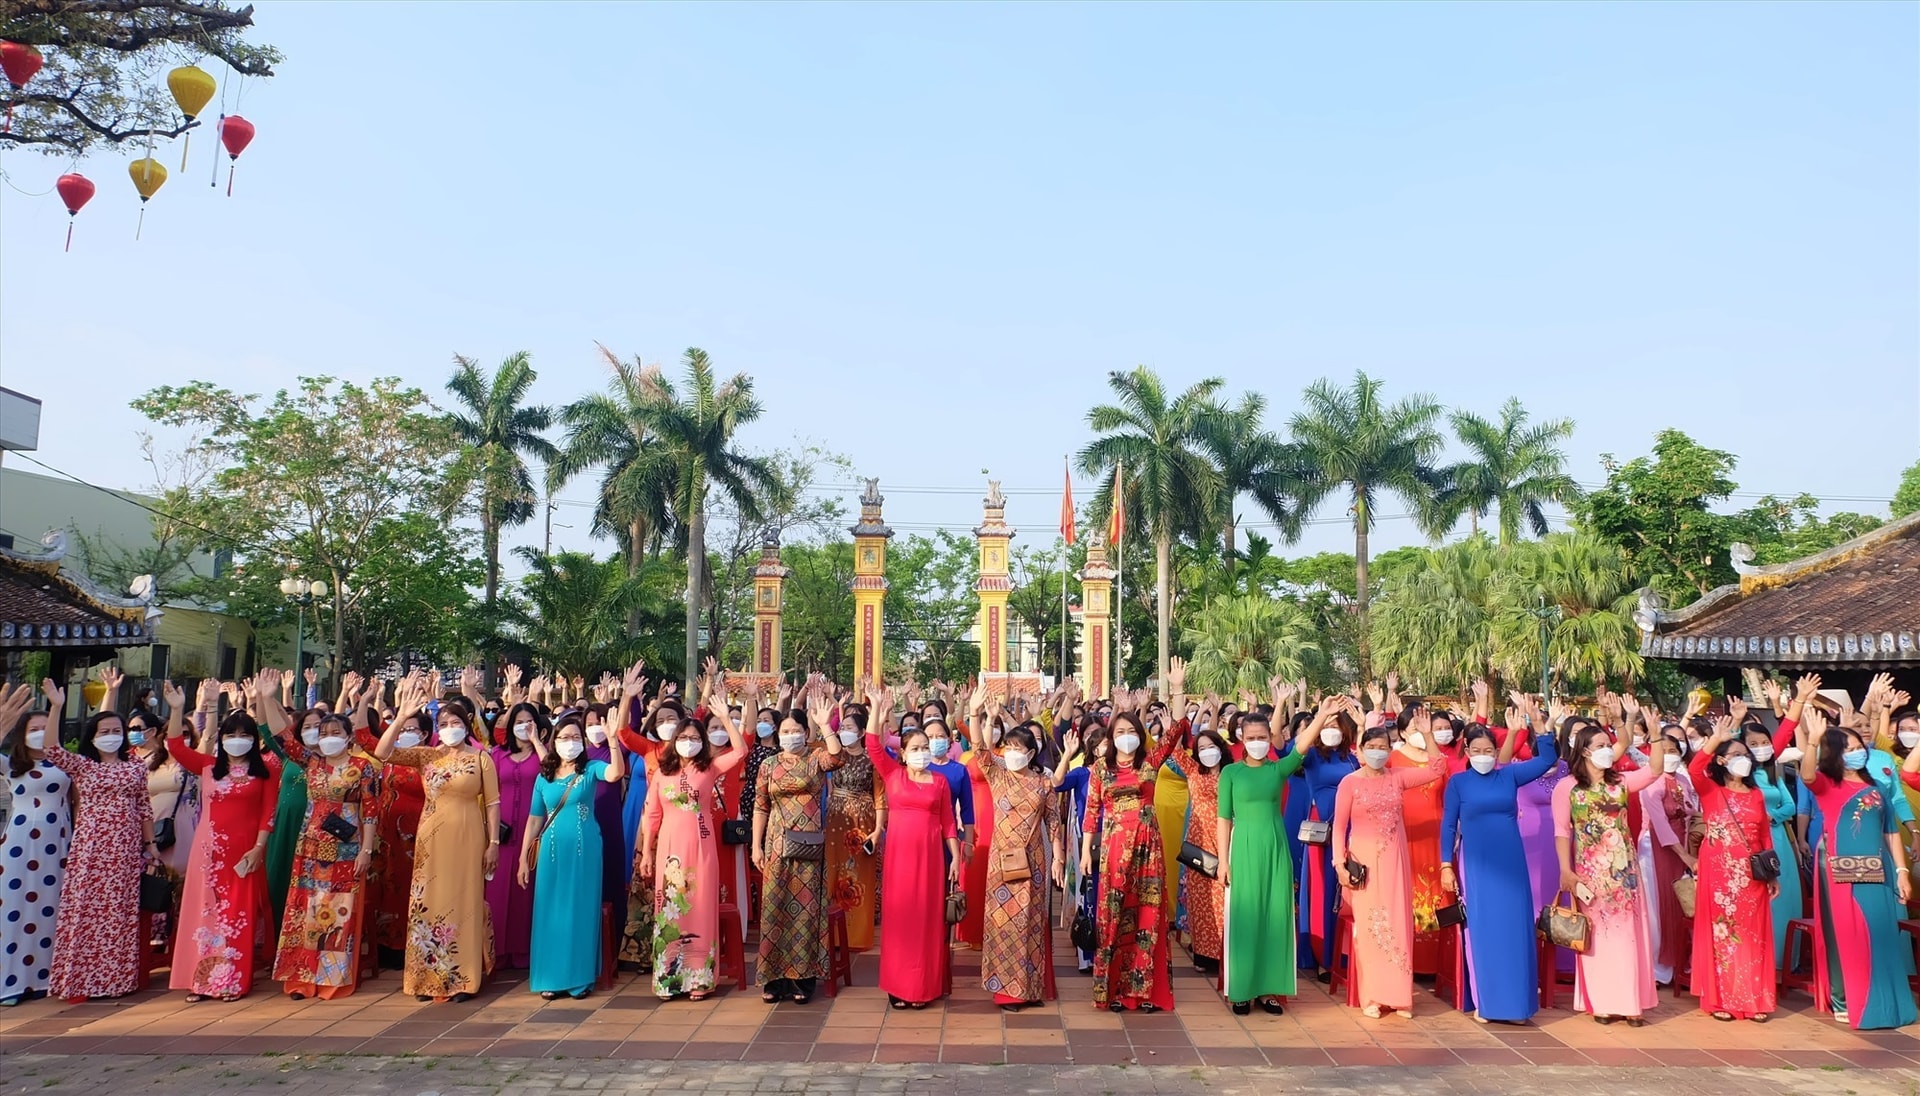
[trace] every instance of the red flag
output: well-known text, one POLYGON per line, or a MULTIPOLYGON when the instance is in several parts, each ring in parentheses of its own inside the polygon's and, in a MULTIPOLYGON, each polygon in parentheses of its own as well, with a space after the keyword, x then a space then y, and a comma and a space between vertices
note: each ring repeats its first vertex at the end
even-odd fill
POLYGON ((1124 533, 1125 524, 1124 515, 1124 499, 1122 473, 1122 468, 1117 461, 1111 501, 1108 535, 1109 544, 1118 545, 1124 533))
POLYGON ((1066 544, 1070 546, 1077 542, 1075 512, 1072 495, 1070 471, 1063 470, 1064 490, 1060 521, 1060 532, 1066 544))

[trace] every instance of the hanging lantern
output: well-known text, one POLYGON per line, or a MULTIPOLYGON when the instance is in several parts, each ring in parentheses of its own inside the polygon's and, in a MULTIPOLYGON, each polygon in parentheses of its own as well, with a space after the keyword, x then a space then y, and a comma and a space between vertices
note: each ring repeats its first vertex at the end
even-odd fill
POLYGON ((61 176, 56 182, 56 188, 69 213, 70 219, 66 242, 66 250, 70 250, 73 227, 73 219, 95 194, 95 184, 80 174, 70 173, 61 176))
POLYGON ((105 682, 91 678, 83 684, 82 692, 85 703, 89 709, 97 708, 105 700, 107 693, 107 687, 105 682))
MULTIPOLYGON (((212 76, 196 66, 189 65, 174 69, 168 74, 167 81, 169 89, 180 111, 188 123, 192 122, 212 99, 217 87, 212 76)), ((181 168, 185 168, 191 135, 189 131, 183 138, 183 154, 181 168)))
POLYGON ((143 227, 145 204, 161 187, 167 179, 167 172, 162 164, 150 157, 132 162, 129 166, 129 174, 141 198, 141 209, 140 220, 136 229, 136 240, 140 238, 140 232, 143 227))
MULTIPOLYGON (((44 58, 38 49, 32 45, 10 41, 0 41, 0 71, 3 71, 11 87, 16 93, 22 90, 44 64, 44 58)), ((10 100, 7 110, 4 131, 10 132, 13 105, 10 100)))
POLYGON ((255 126, 239 115, 229 115, 222 119, 220 129, 220 138, 230 157, 230 169, 227 195, 231 197, 234 171, 237 158, 250 143, 255 135, 255 126))

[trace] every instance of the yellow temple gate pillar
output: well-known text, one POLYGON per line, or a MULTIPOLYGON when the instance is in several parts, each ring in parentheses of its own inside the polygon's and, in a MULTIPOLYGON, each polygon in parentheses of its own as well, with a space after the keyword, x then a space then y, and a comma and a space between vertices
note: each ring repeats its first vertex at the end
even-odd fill
POLYGON ((979 638, 980 674, 1005 674, 1011 668, 1005 647, 1007 607, 1011 589, 1008 544, 1016 533, 1004 520, 1005 501, 998 481, 989 481, 989 493, 984 502, 983 523, 974 530, 979 546, 979 576, 976 584, 979 606, 976 629, 979 638))
POLYGON ((1104 530, 1096 528, 1091 532, 1084 565, 1078 574, 1083 586, 1080 620, 1080 682, 1085 696, 1090 699, 1106 698, 1111 694, 1112 672, 1109 654, 1111 649, 1112 589, 1119 572, 1108 563, 1108 546, 1104 530))
POLYGON ((752 672, 758 675, 778 675, 783 668, 782 653, 783 638, 782 623, 784 582, 792 572, 781 562, 778 532, 770 531, 764 542, 762 555, 753 572, 755 595, 755 625, 752 672))
POLYGON ((854 642, 854 684, 882 677, 884 634, 884 599, 889 586, 885 573, 887 543, 894 533, 882 519, 883 496, 879 492, 878 478, 867 478, 861 500, 860 522, 850 529, 855 539, 854 577, 851 584, 855 613, 854 642))

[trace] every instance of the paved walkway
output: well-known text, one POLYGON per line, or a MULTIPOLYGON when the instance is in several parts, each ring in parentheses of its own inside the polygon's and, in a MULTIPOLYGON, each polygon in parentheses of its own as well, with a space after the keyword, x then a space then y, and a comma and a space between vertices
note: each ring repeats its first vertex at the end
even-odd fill
MULTIPOLYGON (((1206 979, 1177 966, 1174 1013, 1117 1016, 1091 1007, 1089 981, 1076 973, 1061 941, 1061 1001, 1010 1016, 996 1008, 978 982, 978 953, 957 952, 954 997, 925 1011, 893 1011, 876 987, 877 956, 857 958, 854 987, 804 1006, 766 1006, 753 991, 729 990, 705 1002, 658 1003, 645 979, 625 974, 615 988, 581 1001, 542 1002, 513 971, 495 977, 481 996, 464 1004, 417 1004, 388 971, 342 1001, 292 1001, 266 981, 241 1004, 185 1003, 183 994, 154 989, 117 1001, 73 1005, 43 1000, 0 1011, 0 1083, 13 1090, 14 1063, 27 1063, 65 1084, 110 1083, 111 1074, 90 1074, 103 1055, 169 1055, 164 1071, 218 1078, 221 1071, 196 1056, 247 1061, 237 1076, 256 1076, 269 1053, 357 1074, 360 1055, 389 1060, 379 1077, 416 1067, 409 1054, 440 1064, 416 1066, 444 1076, 460 1071, 484 1092, 498 1070, 547 1069, 546 1063, 495 1066, 487 1060, 606 1060, 576 1067, 627 1085, 756 1078, 755 1086, 784 1075, 776 1070, 681 1068, 658 1076, 626 1070, 661 1063, 852 1064, 1049 1066, 1038 1074, 1003 1069, 992 1076, 1077 1077, 1091 1067, 1127 1069, 1126 1077, 1177 1078, 1198 1067, 1224 1085, 1248 1068, 1285 1067, 1284 1077, 1325 1076, 1323 1092, 1359 1086, 1359 1078, 1394 1079, 1394 1066, 1449 1079, 1454 1091, 1511 1091, 1512 1078, 1546 1076, 1539 1067, 1580 1067, 1617 1096, 1638 1090, 1615 1083, 1627 1067, 1653 1078, 1755 1068, 1783 1091, 1805 1092, 1830 1073, 1858 1093, 1878 1069, 1904 1094, 1920 1091, 1920 1038, 1909 1032, 1856 1033, 1815 1012, 1804 993, 1791 992, 1770 1024, 1715 1023, 1687 999, 1665 993, 1646 1027, 1602 1026, 1561 1008, 1543 1011, 1533 1027, 1481 1026, 1422 990, 1416 1018, 1367 1019, 1308 982, 1283 1016, 1232 1016, 1206 979), (60 1065, 57 1055, 87 1058, 60 1065)), ((929 1093, 970 1074, 944 1068, 929 1093)), ((917 1071, 874 1071, 909 1083, 917 1071)), ((1757 1094, 1775 1090, 1755 1085, 1723 1090, 1757 1094)))
POLYGON ((156 1096, 224 1091, 270 1091, 283 1096, 491 1096, 495 1094, 596 1093, 606 1096, 693 1093, 727 1096, 800 1093, 823 1096, 1131 1096, 1268 1096, 1275 1093, 1350 1093, 1371 1096, 1487 1095, 1598 1091, 1623 1096, 1911 1096, 1918 1076, 1911 1071, 1801 1071, 1697 1068, 1641 1069, 1524 1066, 1492 1071, 1463 1066, 1428 1069, 1405 1067, 1298 1068, 1246 1067, 911 1066, 907 1065, 655 1063, 468 1058, 457 1059, 338 1056, 216 1057, 49 1056, 29 1054, 7 1057, 3 1081, 9 1091, 81 1094, 123 1092, 134 1087, 156 1096))

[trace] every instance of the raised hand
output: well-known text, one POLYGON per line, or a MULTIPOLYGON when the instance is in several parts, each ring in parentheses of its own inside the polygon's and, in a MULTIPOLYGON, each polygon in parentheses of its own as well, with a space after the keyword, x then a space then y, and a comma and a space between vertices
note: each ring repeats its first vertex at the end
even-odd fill
POLYGON ((13 729, 30 708, 33 701, 33 686, 24 682, 16 686, 0 685, 0 736, 10 736, 13 729))
POLYGON ((1816 673, 1807 673, 1795 681, 1794 703, 1804 704, 1820 691, 1822 684, 1822 677, 1816 673))
POLYGON ((62 712, 65 698, 64 690, 57 685, 53 679, 47 678, 42 680, 40 688, 43 696, 47 699, 50 711, 57 716, 62 712))
POLYGON ((1366 698, 1370 703, 1372 710, 1378 710, 1382 707, 1384 700, 1384 692, 1379 682, 1368 682, 1365 687, 1366 698))
POLYGON ((1727 699, 1729 716, 1733 723, 1737 727, 1744 723, 1749 711, 1749 707, 1743 699, 1735 695, 1729 695, 1727 699))
POLYGON ((107 687, 107 698, 109 702, 116 696, 124 681, 124 675, 116 666, 108 665, 101 671, 101 680, 107 687))
POLYGON ((1184 696, 1188 669, 1186 660, 1177 656, 1169 658, 1167 677, 1167 694, 1170 696, 1178 694, 1184 696))
POLYGON ((308 667, 303 671, 304 680, 309 687, 314 687, 317 683, 317 670, 313 667, 308 667))
POLYGON ((642 695, 644 684, 644 661, 637 661, 624 673, 621 683, 622 694, 625 699, 632 699, 642 695))
POLYGON ((479 693, 481 684, 481 676, 478 666, 468 665, 461 670, 458 678, 459 690, 463 695, 479 693))
POLYGON ((168 680, 162 683, 162 696, 171 712, 178 712, 183 711, 186 699, 184 690, 172 681, 168 680))

